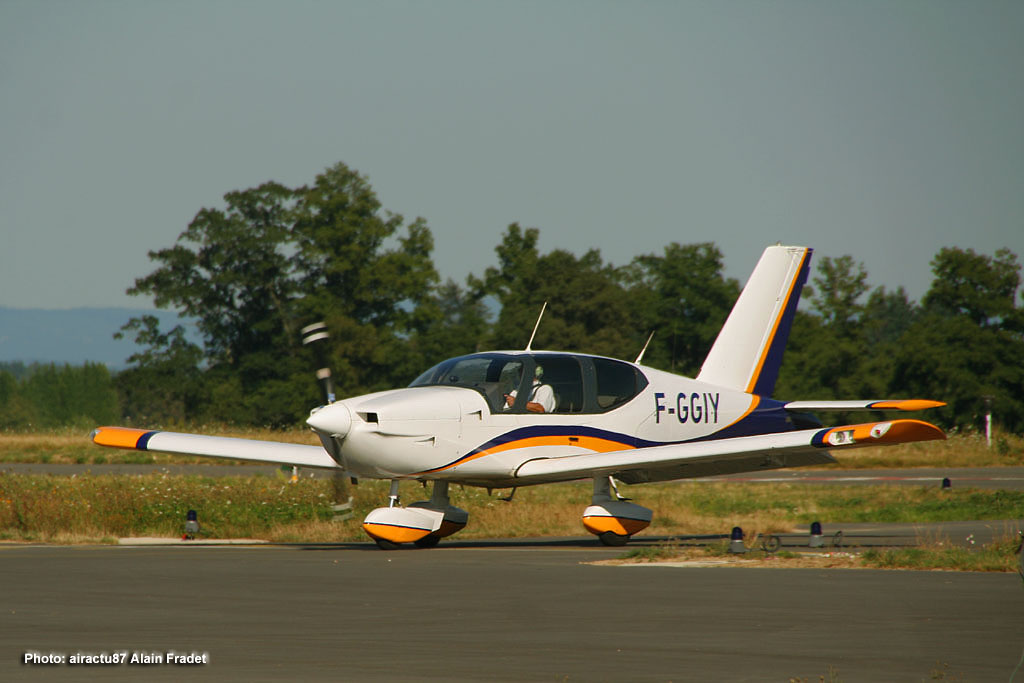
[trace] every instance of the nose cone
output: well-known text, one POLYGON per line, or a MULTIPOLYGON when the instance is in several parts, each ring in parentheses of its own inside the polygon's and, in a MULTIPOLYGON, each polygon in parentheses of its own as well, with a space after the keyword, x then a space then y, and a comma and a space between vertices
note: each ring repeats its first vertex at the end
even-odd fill
POLYGON ((306 421, 308 425, 321 432, 338 437, 343 438, 349 433, 352 423, 352 417, 349 409, 344 403, 334 403, 315 410, 306 421))

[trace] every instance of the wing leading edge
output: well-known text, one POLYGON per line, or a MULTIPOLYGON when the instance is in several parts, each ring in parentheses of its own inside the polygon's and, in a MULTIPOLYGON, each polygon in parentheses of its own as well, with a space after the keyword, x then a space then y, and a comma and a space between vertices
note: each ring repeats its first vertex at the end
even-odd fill
POLYGON ((137 450, 223 458, 327 469, 341 469, 324 449, 319 446, 170 432, 114 427, 100 427, 92 432, 92 439, 97 445, 137 450))
POLYGON ((627 483, 641 483, 835 462, 827 449, 888 445, 908 442, 946 439, 942 430, 929 423, 916 420, 894 420, 799 431, 685 443, 604 453, 531 460, 520 466, 515 473, 515 480, 524 484, 551 482, 603 475, 613 475, 627 483))

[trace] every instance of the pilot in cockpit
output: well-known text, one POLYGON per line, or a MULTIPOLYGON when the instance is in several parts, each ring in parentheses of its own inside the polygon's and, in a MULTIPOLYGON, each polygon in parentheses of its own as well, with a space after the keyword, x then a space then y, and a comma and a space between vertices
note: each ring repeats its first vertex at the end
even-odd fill
MULTIPOLYGON (((553 389, 550 385, 543 383, 543 368, 537 364, 534 371, 533 383, 526 407, 527 412, 538 413, 550 413, 555 408, 555 397, 553 389)), ((506 402, 505 410, 510 410, 515 403, 517 390, 513 389, 510 393, 504 395, 506 402)))

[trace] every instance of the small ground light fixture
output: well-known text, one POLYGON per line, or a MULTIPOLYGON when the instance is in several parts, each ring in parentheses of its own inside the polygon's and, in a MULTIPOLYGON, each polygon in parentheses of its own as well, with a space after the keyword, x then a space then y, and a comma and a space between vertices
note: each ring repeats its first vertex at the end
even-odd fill
POLYGON ((189 509, 187 513, 185 528, 185 532, 182 538, 184 540, 193 540, 200 530, 200 526, 197 519, 197 511, 189 509))

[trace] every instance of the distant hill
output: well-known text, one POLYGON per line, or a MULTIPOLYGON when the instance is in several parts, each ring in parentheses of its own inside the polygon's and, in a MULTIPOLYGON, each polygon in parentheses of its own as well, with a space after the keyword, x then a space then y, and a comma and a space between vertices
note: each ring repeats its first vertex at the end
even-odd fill
MULTIPOLYGON (((130 340, 116 340, 112 337, 130 318, 148 314, 155 315, 161 321, 161 330, 168 331, 181 321, 175 312, 122 308, 80 308, 61 310, 35 309, 17 309, 0 307, 0 362, 35 362, 81 364, 87 361, 103 363, 113 369, 121 369, 127 365, 126 359, 139 348, 130 340)), ((198 341, 198 336, 194 328, 187 325, 191 341, 198 341)))

